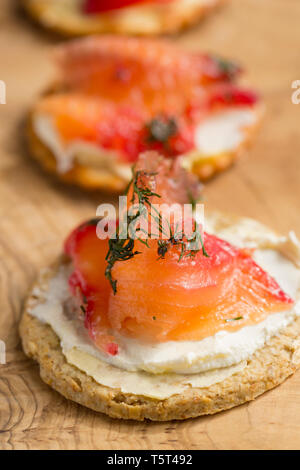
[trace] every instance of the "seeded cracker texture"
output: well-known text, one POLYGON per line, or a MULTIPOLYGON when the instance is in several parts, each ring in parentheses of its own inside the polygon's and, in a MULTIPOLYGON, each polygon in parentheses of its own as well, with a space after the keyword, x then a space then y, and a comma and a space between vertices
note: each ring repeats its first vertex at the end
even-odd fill
POLYGON ((21 0, 22 5, 29 15, 43 27, 65 36, 76 36, 101 33, 131 34, 148 36, 169 33, 174 33, 188 26, 196 23, 213 10, 220 5, 227 2, 229 0, 195 0, 192 2, 189 0, 164 4, 155 4, 137 5, 108 12, 90 15, 83 14, 80 9, 78 0, 21 0))
MULTIPOLYGON (((43 302, 42 293, 36 296, 31 289, 25 305, 23 315, 20 325, 20 333, 25 353, 39 363, 41 379, 67 398, 96 411, 104 413, 114 418, 129 419, 141 421, 147 419, 156 421, 180 420, 219 412, 252 400, 258 396, 280 384, 300 366, 300 317, 286 328, 278 335, 272 338, 266 346, 256 352, 248 361, 244 369, 221 382, 205 388, 190 387, 183 393, 174 395, 164 400, 159 400, 129 393, 123 393, 120 389, 103 386, 77 368, 67 363, 62 351, 59 339, 50 326, 42 323, 28 313, 32 307, 43 302)), ((56 265, 40 276, 35 286, 39 288, 39 292, 45 289, 50 278, 54 276, 59 265, 67 260, 61 258, 56 265)), ((236 218, 232 218, 232 222, 236 224, 236 218)), ((228 223, 228 215, 224 220, 228 223)))

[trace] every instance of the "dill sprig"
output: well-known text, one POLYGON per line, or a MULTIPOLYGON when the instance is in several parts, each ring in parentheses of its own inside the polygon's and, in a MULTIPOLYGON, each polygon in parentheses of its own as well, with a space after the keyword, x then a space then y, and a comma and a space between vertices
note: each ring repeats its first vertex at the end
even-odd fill
POLYGON ((221 72, 229 78, 233 78, 240 69, 240 68, 236 63, 217 56, 213 56, 213 59, 216 63, 221 72))
POLYGON ((167 148, 170 138, 177 134, 178 130, 178 125, 174 117, 158 116, 151 120, 146 126, 148 133, 148 137, 147 139, 149 143, 157 142, 162 144, 167 148))
MULTIPOLYGON (((120 238, 120 229, 118 226, 116 237, 115 239, 109 239, 109 249, 106 256, 107 266, 105 272, 106 277, 110 282, 115 295, 117 291, 117 280, 112 279, 112 269, 117 261, 126 261, 141 253, 134 249, 135 245, 135 240, 127 237, 126 239, 120 238)), ((138 201, 139 206, 151 206, 151 198, 155 196, 159 197, 161 196, 155 193, 149 188, 139 184, 140 178, 146 173, 137 170, 134 174, 132 181, 126 191, 127 193, 132 185, 133 191, 131 201, 132 205, 135 202, 136 196, 138 201)), ((127 227, 141 216, 141 212, 139 207, 135 215, 130 215, 126 211, 127 227)), ((148 246, 147 240, 139 238, 137 239, 148 246)), ((147 173, 147 176, 154 176, 154 173, 147 173)))
POLYGON ((187 237, 183 232, 172 232, 172 228, 170 226, 170 238, 166 240, 158 240, 158 251, 159 259, 164 259, 170 247, 178 246, 180 251, 178 261, 179 262, 185 257, 195 257, 198 252, 202 250, 202 254, 206 257, 209 257, 208 253, 206 252, 204 244, 201 233, 199 229, 199 225, 195 220, 194 227, 194 231, 191 237, 187 237))
POLYGON ((237 317, 228 319, 225 319, 225 322, 229 322, 242 320, 244 317, 242 316, 237 317))
POLYGON ((117 289, 117 281, 113 280, 111 271, 114 265, 117 261, 127 261, 141 252, 134 250, 134 239, 120 239, 117 234, 117 239, 109 239, 109 248, 108 252, 106 256, 107 266, 105 272, 105 277, 110 281, 114 294, 116 293, 117 289))
MULTIPOLYGON (((141 171, 133 171, 134 173, 132 181, 128 187, 127 193, 132 186, 132 192, 131 203, 139 202, 137 212, 130 216, 127 209, 125 217, 126 217, 127 227, 135 221, 142 215, 141 208, 147 206, 150 210, 150 216, 156 223, 159 231, 159 235, 163 234, 169 238, 165 239, 157 239, 157 247, 158 259, 164 259, 170 248, 176 246, 179 248, 179 254, 178 263, 185 257, 194 257, 201 249, 204 256, 209 256, 205 249, 198 223, 195 220, 193 233, 189 238, 181 231, 177 230, 177 226, 174 231, 169 222, 168 225, 169 230, 167 234, 163 226, 162 214, 151 204, 152 197, 156 197, 160 198, 161 196, 153 191, 143 183, 143 177, 155 176, 156 173, 148 173, 141 171)), ((112 269, 117 261, 127 261, 142 252, 135 250, 135 240, 139 241, 149 248, 147 239, 138 238, 120 238, 120 227, 119 225, 115 239, 109 239, 109 248, 106 257, 107 264, 105 274, 112 287, 114 294, 117 292, 117 280, 113 279, 112 274, 112 269)), ((139 227, 136 231, 144 232, 148 238, 151 235, 139 227)))

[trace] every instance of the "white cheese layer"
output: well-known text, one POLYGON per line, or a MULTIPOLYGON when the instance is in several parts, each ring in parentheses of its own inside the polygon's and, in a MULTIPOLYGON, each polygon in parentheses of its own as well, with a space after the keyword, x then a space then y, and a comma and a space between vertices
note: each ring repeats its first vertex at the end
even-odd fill
POLYGON ((196 128, 195 137, 195 144, 197 149, 205 156, 210 155, 233 151, 238 148, 245 138, 245 129, 255 123, 256 119, 255 112, 250 108, 241 108, 239 109, 232 109, 216 113, 216 114, 206 119, 196 128))
MULTIPOLYGON (((270 315, 261 323, 246 327, 234 332, 220 331, 215 335, 199 341, 172 341, 163 343, 147 345, 136 340, 118 336, 119 352, 115 357, 101 352, 92 344, 80 320, 74 320, 74 316, 66 316, 63 307, 68 301, 70 297, 67 282, 67 273, 63 270, 58 273, 57 277, 51 280, 47 291, 45 295, 46 301, 33 309, 32 314, 44 322, 49 323, 60 338, 63 350, 65 354, 74 348, 98 358, 107 363, 122 369, 130 371, 145 371, 155 374, 163 373, 190 374, 196 374, 223 368, 235 365, 248 358, 258 349, 264 346, 271 337, 277 334, 300 314, 300 303, 297 299, 300 283, 300 269, 280 251, 283 245, 283 237, 277 239, 278 248, 274 239, 272 248, 261 248, 258 243, 254 257, 263 268, 276 279, 279 284, 296 302, 290 310, 270 315)), ((291 240, 286 245, 296 243, 291 240)), ((236 233, 231 234, 236 237, 236 233)), ((239 312, 236 312, 238 318, 239 312)))

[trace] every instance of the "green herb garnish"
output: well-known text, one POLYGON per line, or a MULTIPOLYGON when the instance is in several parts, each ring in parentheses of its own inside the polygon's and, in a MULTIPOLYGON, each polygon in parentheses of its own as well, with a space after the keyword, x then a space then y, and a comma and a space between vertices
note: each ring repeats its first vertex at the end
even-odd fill
POLYGON ((170 238, 166 240, 158 240, 158 251, 159 259, 164 259, 166 254, 171 246, 178 246, 180 249, 180 253, 178 261, 179 263, 183 257, 194 257, 200 250, 201 245, 202 252, 205 257, 209 257, 208 253, 206 252, 200 230, 199 231, 199 226, 196 221, 194 227, 194 232, 190 238, 186 237, 184 233, 178 232, 172 233, 172 230, 170 226, 170 238), (195 249, 192 249, 192 245, 194 245, 195 249))
MULTIPOLYGON (((140 251, 134 250, 135 240, 128 238, 126 239, 120 238, 120 232, 118 227, 115 239, 109 239, 109 249, 106 256, 107 266, 105 272, 106 277, 110 282, 115 295, 117 291, 117 281, 112 279, 112 274, 111 274, 114 264, 118 261, 126 261, 141 253, 140 251)), ((127 190, 127 193, 132 184, 133 190, 133 194, 131 199, 132 205, 135 201, 135 197, 137 197, 139 205, 151 206, 150 198, 154 196, 160 197, 159 195, 151 191, 149 188, 139 185, 139 180, 140 176, 143 176, 143 172, 137 171, 134 175, 133 179, 127 190)), ((127 210, 126 216, 127 218, 127 227, 138 218, 141 214, 139 209, 135 215, 129 215, 127 210)), ((139 238, 147 247, 147 241, 146 241, 139 238)), ((155 176, 153 175, 147 174, 147 176, 155 176)))
POLYGON ((199 197, 198 199, 194 197, 194 196, 190 190, 187 190, 187 196, 190 203, 192 207, 192 211, 194 212, 196 208, 196 206, 199 200, 199 197))
POLYGON ((225 322, 229 322, 241 320, 245 317, 240 316, 238 317, 233 318, 229 319, 226 319, 225 322))
POLYGON ((178 131, 178 126, 175 119, 171 117, 169 118, 162 117, 158 117, 153 119, 146 125, 148 132, 148 142, 158 142, 164 144, 162 145, 167 145, 170 138, 174 136, 178 131))
POLYGON ((117 289, 116 290, 117 281, 112 279, 112 275, 111 272, 114 265, 117 261, 125 261, 130 259, 141 252, 134 251, 134 239, 119 239, 118 237, 115 239, 109 239, 109 249, 108 253, 106 257, 107 265, 105 272, 105 276, 110 282, 113 289, 114 294, 116 293, 117 289))
MULTIPOLYGON (((194 256, 199 252, 201 247, 203 255, 208 257, 197 222, 195 221, 194 232, 190 238, 186 237, 184 233, 175 230, 174 233, 169 224, 168 240, 157 240, 157 251, 159 259, 163 259, 171 246, 179 246, 180 252, 178 261, 180 262, 183 257, 194 256)), ((135 245, 135 239, 129 238, 120 238, 120 228, 118 227, 115 239, 109 239, 109 249, 106 256, 107 266, 105 271, 105 275, 112 287, 114 294, 117 292, 117 280, 112 279, 112 269, 117 261, 126 261, 141 253, 134 249, 135 245)), ((160 198, 161 196, 153 191, 143 183, 143 177, 155 176, 155 173, 147 173, 142 171, 138 171, 134 173, 133 179, 129 187, 132 187, 133 191, 130 203, 134 204, 137 198, 139 207, 145 206, 149 208, 151 216, 157 224, 160 235, 165 233, 163 227, 161 214, 151 204, 151 198, 156 197, 160 198), (157 215, 153 215, 152 208, 157 215)), ((126 211, 127 227, 141 215, 140 207, 134 215, 130 215, 126 211)), ((141 242, 149 248, 148 241, 140 238, 136 238, 141 242)), ((146 236, 150 237, 149 232, 146 236)), ((142 232, 142 229, 137 229, 142 232)))
POLYGON ((236 74, 240 69, 240 68, 236 63, 217 56, 213 56, 213 59, 216 63, 220 71, 229 78, 233 78, 236 74))

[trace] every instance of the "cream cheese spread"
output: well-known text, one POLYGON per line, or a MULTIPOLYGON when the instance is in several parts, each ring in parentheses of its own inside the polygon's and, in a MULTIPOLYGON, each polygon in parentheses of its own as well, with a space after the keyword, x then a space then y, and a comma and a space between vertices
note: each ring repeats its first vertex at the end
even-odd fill
POLYGON ((238 148, 245 138, 245 128, 246 128, 254 124, 256 120, 256 113, 250 108, 240 108, 238 109, 232 109, 216 113, 212 116, 206 119, 196 128, 195 137, 195 145, 198 151, 204 155, 213 155, 225 152, 233 151, 238 148))

